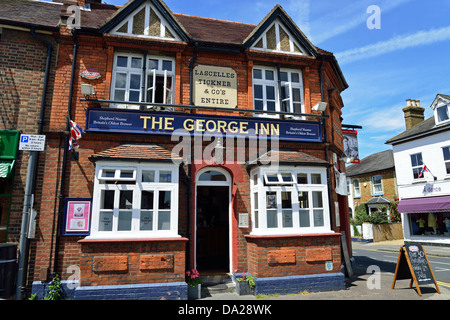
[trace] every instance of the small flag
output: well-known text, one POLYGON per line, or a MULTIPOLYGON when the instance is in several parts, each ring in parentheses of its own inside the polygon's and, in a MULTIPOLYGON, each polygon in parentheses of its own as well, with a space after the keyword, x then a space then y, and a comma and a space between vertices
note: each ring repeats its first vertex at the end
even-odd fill
POLYGON ((418 178, 419 177, 420 178, 423 176, 424 172, 429 172, 431 175, 431 173, 425 164, 424 166, 419 174, 418 178))
POLYGON ((78 124, 71 120, 70 122, 71 132, 71 136, 69 140, 69 151, 78 149, 79 147, 78 143, 77 145, 77 140, 81 139, 83 132, 83 130, 78 124))

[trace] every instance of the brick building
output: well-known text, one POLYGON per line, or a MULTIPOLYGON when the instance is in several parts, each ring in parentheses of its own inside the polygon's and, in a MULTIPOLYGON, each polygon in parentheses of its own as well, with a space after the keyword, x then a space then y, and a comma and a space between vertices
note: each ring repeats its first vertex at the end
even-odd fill
MULTIPOLYGON (((80 0, 76 3, 9 2, 18 15, 11 15, 2 9, 3 34, 13 34, 15 25, 21 37, 30 37, 27 28, 49 30, 48 39, 56 43, 58 53, 53 58, 43 129, 47 147, 39 155, 34 205, 37 212, 35 238, 29 240, 28 279, 33 292, 41 294, 46 282, 56 273, 69 285, 67 293, 75 299, 186 299, 185 270, 196 267, 202 274, 228 274, 234 279, 244 272, 256 277, 255 293, 282 293, 340 289, 344 287, 341 252, 341 233, 346 232, 346 245, 350 247, 347 197, 335 192, 335 171, 345 172, 345 165, 339 159, 344 156, 341 126, 343 104, 340 94, 348 86, 332 53, 318 48, 311 43, 279 4, 257 25, 219 20, 174 13, 160 0, 134 0, 121 7, 102 4, 93 0, 80 0), (84 128, 82 139, 70 140, 70 120, 84 128), (30 19, 37 12, 42 19, 30 19), (80 147, 68 150, 76 142, 80 147)), ((10 226, 20 226, 20 207, 11 208, 10 226)), ((18 242, 19 227, 9 228, 8 242, 18 242)), ((15 189, 18 202, 23 200, 23 186, 15 189)), ((47 56, 41 46, 41 59, 47 56)), ((26 130, 18 123, 14 129, 26 130)))
POLYGON ((375 210, 378 210, 384 207, 389 208, 390 203, 399 198, 398 197, 397 184, 396 180, 394 159, 392 150, 387 150, 367 156, 357 164, 353 164, 347 167, 347 181, 349 193, 349 203, 353 213, 355 207, 361 204, 366 204, 369 213, 375 210))

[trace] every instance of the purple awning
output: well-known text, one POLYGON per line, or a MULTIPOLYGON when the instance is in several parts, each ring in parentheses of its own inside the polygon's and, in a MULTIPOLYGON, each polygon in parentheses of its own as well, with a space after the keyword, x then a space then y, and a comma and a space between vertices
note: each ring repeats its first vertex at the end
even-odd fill
POLYGON ((450 212, 450 196, 444 196, 440 197, 428 197, 422 198, 404 199, 399 201, 398 208, 398 212, 403 213, 417 213, 440 212, 450 212))

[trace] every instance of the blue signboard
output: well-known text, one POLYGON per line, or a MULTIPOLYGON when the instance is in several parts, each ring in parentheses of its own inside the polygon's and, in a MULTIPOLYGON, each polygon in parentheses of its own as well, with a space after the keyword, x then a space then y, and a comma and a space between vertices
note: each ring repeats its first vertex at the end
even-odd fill
POLYGON ((317 121, 299 121, 261 118, 257 117, 238 117, 198 114, 191 114, 175 112, 163 112, 115 109, 88 108, 86 112, 86 125, 85 130, 89 132, 101 132, 147 134, 171 135, 175 133, 181 135, 185 134, 194 135, 231 135, 238 138, 257 138, 264 137, 270 139, 276 138, 287 141, 322 142, 321 123, 317 121))

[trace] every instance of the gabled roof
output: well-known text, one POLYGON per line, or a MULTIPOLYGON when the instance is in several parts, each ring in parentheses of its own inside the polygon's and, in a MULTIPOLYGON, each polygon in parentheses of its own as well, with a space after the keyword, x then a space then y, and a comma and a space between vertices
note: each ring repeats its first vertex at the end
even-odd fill
POLYGON ((271 11, 256 27, 247 37, 243 42, 244 46, 248 48, 256 42, 257 40, 269 27, 276 19, 280 19, 291 34, 293 34, 296 39, 308 52, 312 56, 317 57, 318 54, 317 49, 307 38, 281 6, 277 4, 271 11))
POLYGON ((393 150, 387 150, 381 152, 375 153, 368 156, 361 160, 360 159, 360 163, 351 165, 346 168, 346 175, 349 177, 355 176, 362 175, 383 170, 394 169, 395 165, 393 155, 393 150))

